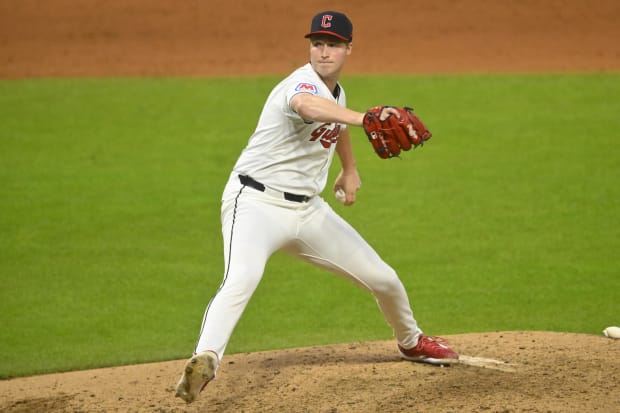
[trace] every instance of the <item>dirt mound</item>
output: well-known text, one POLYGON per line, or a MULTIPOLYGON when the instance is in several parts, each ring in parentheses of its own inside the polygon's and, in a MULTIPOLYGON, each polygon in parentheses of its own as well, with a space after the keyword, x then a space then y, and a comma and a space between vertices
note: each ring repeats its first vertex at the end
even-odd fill
POLYGON ((515 412, 620 411, 617 375, 620 370, 620 341, 591 335, 538 332, 497 332, 448 336, 449 343, 462 354, 498 361, 483 367, 459 364, 444 368, 399 360, 393 341, 369 342, 230 355, 225 358, 215 381, 211 382, 195 403, 188 405, 174 397, 174 386, 180 375, 185 360, 29 377, 0 382, 0 410, 7 412, 353 412, 515 412))

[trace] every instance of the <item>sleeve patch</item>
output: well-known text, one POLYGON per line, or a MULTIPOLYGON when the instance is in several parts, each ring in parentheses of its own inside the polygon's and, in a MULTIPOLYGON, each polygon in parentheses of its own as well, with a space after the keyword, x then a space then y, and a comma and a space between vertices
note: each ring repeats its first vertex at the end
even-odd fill
POLYGON ((295 91, 301 92, 305 92, 310 93, 316 95, 318 94, 318 88, 316 85, 309 83, 302 83, 304 82, 300 83, 295 87, 295 91))

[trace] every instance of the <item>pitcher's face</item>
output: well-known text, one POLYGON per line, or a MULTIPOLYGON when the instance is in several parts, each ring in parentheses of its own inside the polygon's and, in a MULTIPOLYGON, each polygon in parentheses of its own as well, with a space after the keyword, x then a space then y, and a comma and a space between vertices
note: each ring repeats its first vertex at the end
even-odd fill
POLYGON ((329 35, 317 35, 310 38, 310 61, 313 68, 323 79, 338 79, 340 72, 345 62, 347 56, 351 54, 352 47, 351 43, 347 43, 329 35))

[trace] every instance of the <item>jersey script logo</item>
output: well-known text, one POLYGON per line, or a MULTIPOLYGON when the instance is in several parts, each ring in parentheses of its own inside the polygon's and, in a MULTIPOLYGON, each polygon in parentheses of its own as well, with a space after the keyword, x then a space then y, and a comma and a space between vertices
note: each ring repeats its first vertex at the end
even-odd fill
POLYGON ((337 124, 334 129, 329 129, 328 126, 332 124, 324 123, 316 129, 312 131, 310 141, 319 141, 324 148, 330 148, 332 144, 335 144, 339 135, 341 125, 337 124))
POLYGON ((296 86, 295 91, 306 92, 310 93, 315 95, 318 94, 318 88, 316 85, 309 83, 300 83, 296 86))

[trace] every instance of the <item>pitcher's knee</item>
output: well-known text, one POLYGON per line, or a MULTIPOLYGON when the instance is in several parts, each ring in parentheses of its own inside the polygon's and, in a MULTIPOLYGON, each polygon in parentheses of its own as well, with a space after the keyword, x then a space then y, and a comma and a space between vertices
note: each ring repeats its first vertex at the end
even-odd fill
POLYGON ((370 287, 374 295, 393 295, 402 293, 404 291, 404 287, 401 281, 395 271, 391 270, 392 271, 385 272, 378 277, 376 277, 374 281, 370 287))

